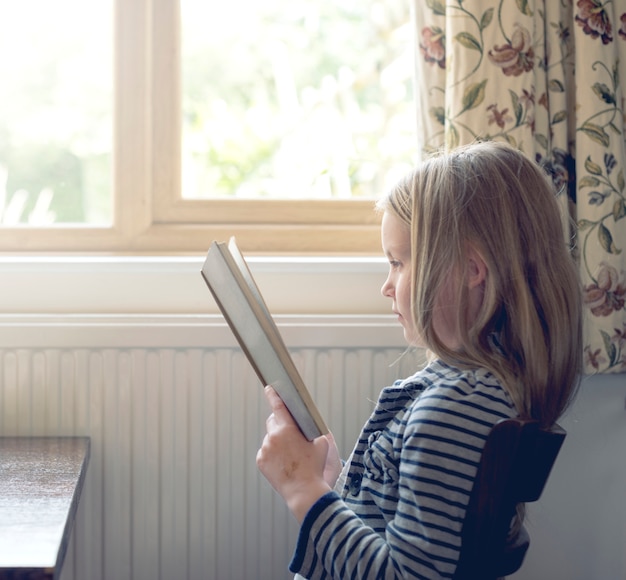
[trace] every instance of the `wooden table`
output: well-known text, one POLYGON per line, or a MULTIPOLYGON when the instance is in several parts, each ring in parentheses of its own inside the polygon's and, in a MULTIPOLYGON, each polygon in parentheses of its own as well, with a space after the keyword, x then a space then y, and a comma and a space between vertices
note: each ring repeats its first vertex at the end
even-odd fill
POLYGON ((34 580, 59 578, 72 529, 90 453, 90 440, 86 437, 0 437, 0 579, 7 580, 23 579, 34 580))

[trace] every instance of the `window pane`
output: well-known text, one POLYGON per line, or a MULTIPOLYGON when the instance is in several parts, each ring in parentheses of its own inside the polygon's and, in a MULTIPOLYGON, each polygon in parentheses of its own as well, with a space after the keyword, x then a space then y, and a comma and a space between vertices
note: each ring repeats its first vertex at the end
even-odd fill
POLYGON ((233 0, 219 3, 202 0, 181 0, 183 71, 183 123, 182 148, 183 198, 260 198, 289 199, 376 198, 416 157, 416 144, 412 94, 413 69, 408 0, 233 0))
POLYGON ((53 224, 82 224, 105 225, 112 222, 112 179, 111 175, 112 137, 112 0, 89 2, 82 0, 21 0, 14 2, 5 2, 0 10, 2 29, 0 36, 0 220, 3 225, 28 224, 34 226, 47 226, 53 224))

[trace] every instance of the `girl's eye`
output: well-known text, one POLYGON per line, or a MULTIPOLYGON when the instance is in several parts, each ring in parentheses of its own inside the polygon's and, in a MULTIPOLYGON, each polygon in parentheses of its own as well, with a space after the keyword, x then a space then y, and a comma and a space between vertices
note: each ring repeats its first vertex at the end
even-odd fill
POLYGON ((401 266, 401 262, 400 262, 396 260, 390 260, 389 263, 391 268, 393 269, 397 269, 401 266))

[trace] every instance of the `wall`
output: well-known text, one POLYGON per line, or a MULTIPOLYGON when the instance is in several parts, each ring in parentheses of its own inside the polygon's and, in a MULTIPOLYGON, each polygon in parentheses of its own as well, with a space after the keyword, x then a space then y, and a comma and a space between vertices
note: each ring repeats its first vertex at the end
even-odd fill
POLYGON ((600 375, 584 379, 576 402, 561 423, 568 433, 542 498, 529 509, 529 529, 531 536, 531 545, 523 568, 513 576, 514 580, 626 580, 626 374, 616 375, 600 375))

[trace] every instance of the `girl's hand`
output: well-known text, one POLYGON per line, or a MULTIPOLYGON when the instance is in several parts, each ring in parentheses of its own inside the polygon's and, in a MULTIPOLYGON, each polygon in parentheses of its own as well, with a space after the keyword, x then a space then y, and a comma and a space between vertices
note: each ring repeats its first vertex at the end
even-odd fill
POLYGON ((331 488, 324 478, 329 450, 329 440, 324 435, 310 442, 303 436, 290 413, 274 389, 266 386, 265 393, 272 411, 266 422, 267 433, 257 454, 256 461, 259 469, 273 487, 283 498, 298 521, 301 522, 313 504, 331 488))

